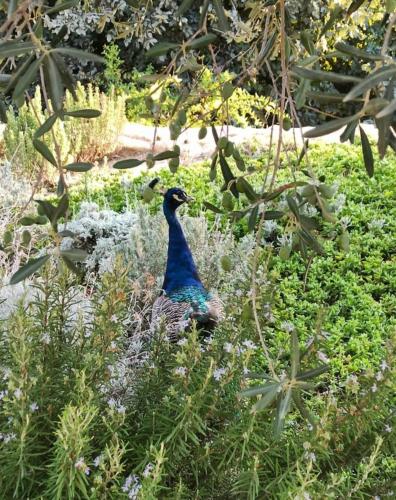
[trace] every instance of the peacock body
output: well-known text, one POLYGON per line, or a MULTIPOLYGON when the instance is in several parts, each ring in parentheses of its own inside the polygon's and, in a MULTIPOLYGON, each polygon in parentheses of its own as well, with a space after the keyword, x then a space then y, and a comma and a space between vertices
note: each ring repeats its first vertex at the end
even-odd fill
POLYGON ((161 294, 157 299, 153 306, 151 323, 153 331, 162 323, 170 340, 176 340, 180 334, 187 330, 194 319, 198 327, 209 332, 223 316, 222 306, 218 297, 206 290, 199 277, 191 251, 185 237, 180 223, 176 215, 177 208, 191 199, 184 191, 178 188, 171 188, 164 195, 163 211, 169 227, 168 255, 164 280, 161 294))

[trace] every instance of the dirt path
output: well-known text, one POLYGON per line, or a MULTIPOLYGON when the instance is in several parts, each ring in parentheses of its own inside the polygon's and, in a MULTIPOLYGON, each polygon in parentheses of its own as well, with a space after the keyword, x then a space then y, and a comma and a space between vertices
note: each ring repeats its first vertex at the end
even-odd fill
MULTIPOLYGON (((126 123, 118 139, 117 154, 111 157, 108 163, 110 167, 117 161, 121 159, 134 158, 144 159, 148 153, 152 151, 153 138, 155 130, 153 126, 147 126, 135 123, 126 123)), ((185 165, 209 159, 215 149, 214 141, 210 129, 203 140, 198 140, 198 128, 192 128, 182 132, 177 141, 181 151, 181 163, 185 165)), ((228 138, 239 146, 244 144, 252 146, 256 149, 264 149, 270 145, 271 128, 262 129, 254 128, 241 128, 230 126, 228 130, 228 138)), ((159 127, 156 132, 156 141, 154 151, 156 153, 174 148, 174 142, 170 138, 168 127, 159 127)), ((292 129, 283 132, 283 140, 285 145, 293 145, 295 141, 297 145, 301 149, 303 142, 300 129, 292 129)), ((338 143, 342 130, 314 139, 310 139, 310 143, 338 143)), ((376 140, 378 135, 375 125, 365 123, 363 127, 369 136, 376 140)), ((144 164, 133 169, 133 175, 137 176, 148 167, 144 164)), ((277 141, 279 133, 279 127, 274 125, 273 144, 277 141)), ((167 161, 157 162, 153 170, 157 170, 167 165, 167 161)), ((226 133, 225 127, 215 127, 220 135, 226 133)), ((4 124, 0 124, 0 139, 4 129, 4 124)), ((303 133, 313 127, 303 127, 303 133)))
MULTIPOLYGON (((147 153, 152 152, 152 146, 154 134, 154 127, 131 123, 127 123, 119 137, 119 154, 108 162, 110 166, 120 159, 133 158, 144 159, 147 153)), ((210 158, 215 149, 214 141, 210 130, 203 140, 198 140, 198 128, 191 128, 182 133, 177 141, 181 151, 181 163, 186 165, 210 158)), ((228 138, 237 145, 252 143, 256 148, 265 148, 269 146, 270 142, 271 129, 241 128, 229 126, 228 131, 228 138)), ((174 144, 169 135, 169 129, 165 127, 158 127, 156 141, 154 153, 172 149, 174 144)), ((295 140, 298 147, 302 147, 303 142, 300 129, 293 129, 283 132, 284 144, 293 144, 295 140)), ((310 139, 310 143, 338 143, 342 130, 314 139, 310 139)), ((378 137, 376 126, 369 124, 364 124, 364 128, 367 134, 374 139, 378 137)), ((274 126, 273 142, 276 143, 279 133, 279 126, 274 126)), ((134 169, 136 176, 147 168, 144 164, 134 169)), ((155 169, 161 168, 168 162, 157 162, 155 169)), ((303 127, 303 133, 313 127, 303 127)), ((220 134, 222 127, 216 127, 220 134)))

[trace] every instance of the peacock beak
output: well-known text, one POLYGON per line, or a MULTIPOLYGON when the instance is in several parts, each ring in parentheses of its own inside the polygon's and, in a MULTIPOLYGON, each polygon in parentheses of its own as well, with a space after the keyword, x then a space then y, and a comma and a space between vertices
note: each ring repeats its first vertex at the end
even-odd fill
POLYGON ((187 195, 185 198, 185 201, 188 203, 192 202, 193 200, 194 202, 194 198, 190 196, 187 195))

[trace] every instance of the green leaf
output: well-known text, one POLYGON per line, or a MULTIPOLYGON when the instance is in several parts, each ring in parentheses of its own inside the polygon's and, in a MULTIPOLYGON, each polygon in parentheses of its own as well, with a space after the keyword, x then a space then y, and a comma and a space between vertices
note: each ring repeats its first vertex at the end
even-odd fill
POLYGON ((38 71, 41 64, 43 60, 43 57, 40 57, 32 62, 24 74, 20 76, 16 85, 12 96, 13 100, 16 100, 25 92, 36 77, 38 71))
POLYGON ((184 0, 181 4, 177 10, 175 14, 176 17, 180 17, 188 10, 189 10, 195 0, 184 0))
POLYGON ((31 259, 11 277, 10 284, 12 285, 16 284, 25 279, 33 274, 39 269, 47 262, 50 257, 48 254, 43 256, 35 259, 31 259))
POLYGON ((359 7, 367 0, 353 0, 349 7, 347 11, 347 13, 349 16, 353 13, 359 9, 359 7))
POLYGON ((62 175, 60 175, 58 179, 57 188, 57 193, 58 197, 62 196, 65 193, 66 185, 64 181, 64 179, 62 175))
POLYGON ((185 125, 185 124, 187 120, 187 115, 185 110, 183 109, 181 109, 178 114, 177 117, 177 121, 181 126, 185 125))
POLYGON ((92 163, 86 162, 75 162, 67 165, 64 168, 69 171, 76 172, 86 172, 92 169, 94 165, 92 163))
POLYGON ((49 202, 45 200, 35 200, 38 204, 39 205, 38 210, 39 213, 44 215, 51 221, 55 213, 56 209, 54 205, 49 202))
POLYGON ((350 116, 329 121, 317 126, 310 130, 304 133, 304 138, 314 138, 322 136, 336 131, 351 122, 359 119, 360 115, 355 113, 354 115, 350 116))
POLYGON ((258 205, 257 207, 256 205, 251 211, 248 221, 248 231, 253 232, 256 226, 259 209, 258 205))
POLYGON ((308 138, 307 140, 304 141, 304 144, 302 148, 299 156, 297 161, 297 165, 298 167, 301 163, 308 150, 309 142, 308 138))
POLYGON ((177 170, 180 164, 180 160, 179 157, 177 157, 169 160, 168 164, 169 168, 172 173, 176 173, 177 170))
POLYGON ((288 194, 286 198, 287 203, 291 211, 298 221, 300 218, 300 214, 298 208, 298 206, 295 200, 292 195, 288 194))
POLYGON ((67 268, 73 272, 75 274, 79 276, 82 275, 82 271, 74 264, 74 262, 65 256, 63 255, 61 255, 61 257, 67 268))
POLYGON ((264 214, 264 220, 276 220, 282 218, 285 214, 284 212, 275 210, 266 210, 264 214))
POLYGON ((364 161, 365 166, 367 173, 369 177, 372 177, 374 173, 374 162, 372 150, 367 136, 364 130, 361 126, 359 126, 360 132, 361 142, 364 161))
POLYGON ((378 139, 377 146, 380 158, 381 160, 385 156, 386 150, 390 143, 391 137, 391 132, 390 128, 392 119, 389 115, 382 118, 375 118, 375 123, 377 127, 378 131, 378 139))
POLYGON ((44 59, 44 63, 45 73, 47 77, 49 94, 54 110, 58 111, 62 109, 64 93, 64 88, 60 73, 52 57, 50 55, 44 59))
POLYGON ((321 38, 326 32, 332 28, 335 23, 344 13, 342 6, 338 5, 337 5, 330 11, 330 15, 328 20, 325 24, 320 34, 321 38))
POLYGON ((331 103, 337 103, 342 102, 346 94, 342 94, 326 93, 322 92, 308 91, 306 94, 307 98, 316 100, 317 102, 326 104, 331 103))
POLYGON ((396 111, 396 99, 393 99, 390 103, 381 110, 376 116, 377 119, 379 119, 389 115, 396 111))
POLYGON ((59 219, 66 216, 68 208, 69 208, 69 197, 67 193, 65 193, 61 198, 55 210, 51 219, 52 224, 55 226, 59 219))
POLYGON ((219 27, 221 31, 226 32, 230 30, 230 28, 227 17, 224 10, 221 0, 212 0, 213 5, 218 19, 219 27))
POLYGON ((35 139, 40 137, 49 131, 53 126, 58 118, 56 114, 51 114, 45 121, 35 132, 34 135, 35 139))
POLYGON ((154 190, 149 186, 146 186, 142 194, 142 196, 145 202, 148 203, 154 198, 155 194, 154 190))
POLYGON ((199 29, 202 29, 204 25, 207 15, 208 7, 209 9, 209 4, 210 0, 203 0, 203 5, 202 5, 200 17, 199 22, 199 29))
POLYGON ((264 385, 257 386, 246 389, 240 392, 239 395, 241 397, 251 397, 259 395, 265 394, 274 390, 275 388, 275 392, 279 389, 280 383, 278 382, 274 382, 272 383, 267 383, 264 385))
POLYGON ((309 232, 302 228, 297 232, 302 240, 313 250, 318 254, 323 256, 325 252, 323 248, 318 242, 309 232))
POLYGON ((22 241, 23 245, 27 246, 30 242, 32 237, 31 238, 31 234, 28 230, 24 230, 22 233, 22 241))
POLYGON ((233 195, 237 198, 239 197, 239 193, 236 188, 235 183, 236 182, 230 182, 235 180, 236 179, 234 175, 232 173, 227 161, 226 160, 223 154, 220 151, 219 156, 220 165, 223 177, 226 184, 226 189, 228 189, 229 188, 233 195))
POLYGON ((356 128, 359 122, 359 120, 354 120, 348 124, 343 132, 340 137, 340 141, 345 143, 349 139, 352 145, 354 142, 354 136, 356 128))
POLYGON ((221 93, 223 100, 225 100, 229 99, 232 95, 235 89, 235 88, 231 82, 225 82, 222 89, 221 93))
POLYGON ((203 127, 200 128, 198 136, 199 139, 202 140, 206 137, 207 133, 207 128, 203 126, 203 127))
POLYGON ((90 119, 99 117, 101 115, 101 111, 100 110, 90 109, 81 109, 83 110, 66 111, 64 114, 71 117, 77 118, 81 118, 90 119))
POLYGON ((292 388, 288 388, 284 397, 280 398, 275 419, 275 437, 279 437, 283 429, 285 421, 285 418, 290 409, 292 392, 292 388))
POLYGON ((330 370, 328 365, 321 365, 321 366, 314 368, 302 373, 299 373, 296 378, 300 381, 309 379, 314 378, 330 370))
POLYGON ((337 83, 352 82, 361 82, 361 79, 350 75, 341 75, 337 73, 330 72, 319 70, 314 70, 299 66, 293 66, 291 70, 291 75, 296 76, 310 80, 317 81, 329 81, 337 83))
POLYGON ((386 66, 374 72, 369 75, 362 81, 359 84, 352 88, 350 92, 344 97, 343 101, 348 102, 358 96, 362 94, 366 91, 374 87, 379 83, 387 80, 391 78, 396 75, 396 65, 389 65, 391 66, 386 66))
POLYGON ((232 263, 231 259, 227 255, 223 255, 220 259, 220 263, 222 268, 225 272, 230 272, 232 269, 232 263))
POLYGON ((69 230, 61 230, 63 231, 59 231, 57 234, 62 237, 72 237, 72 239, 75 235, 76 234, 69 230))
POLYGON ((14 71, 8 84, 4 91, 5 94, 8 94, 11 89, 13 89, 18 82, 22 74, 23 75, 24 75, 26 71, 34 60, 36 59, 35 54, 36 53, 34 53, 29 55, 29 56, 24 62, 20 63, 16 71, 14 71))
POLYGON ((156 44, 145 53, 146 57, 152 58, 160 56, 165 55, 170 51, 175 49, 180 48, 180 45, 175 43, 167 42, 161 42, 157 44, 156 44))
POLYGON ((49 15, 57 13, 67 9, 71 9, 71 8, 76 6, 80 4, 80 0, 67 0, 62 2, 58 2, 54 7, 48 9, 45 13, 45 14, 49 15))
POLYGON ((341 52, 358 58, 367 60, 376 61, 384 60, 385 58, 382 54, 371 54, 364 51, 356 48, 346 43, 342 42, 335 43, 335 48, 341 52))
POLYGON ((27 226, 32 225, 36 223, 36 221, 34 217, 24 216, 26 217, 23 217, 18 221, 20 225, 27 226))
POLYGON ((340 249, 344 251, 345 252, 349 252, 350 246, 350 239, 348 231, 346 231, 344 230, 340 236, 339 235, 338 241, 340 249))
POLYGON ((49 220, 46 216, 42 215, 40 215, 35 218, 35 223, 40 225, 44 225, 48 223, 49 221, 49 220))
POLYGON ((300 83, 297 90, 295 99, 296 107, 298 110, 302 108, 305 104, 307 94, 311 84, 310 85, 310 81, 307 79, 301 79, 300 83))
POLYGON ((294 390, 292 394, 292 398, 294 403, 302 416, 304 418, 311 424, 314 429, 316 428, 316 424, 315 420, 310 412, 305 407, 301 397, 300 392, 299 390, 294 390))
POLYGON ((214 212, 219 214, 223 214, 224 213, 223 210, 222 210, 214 205, 208 202, 204 201, 203 203, 205 207, 214 212))
POLYGON ((0 58, 14 57, 22 54, 29 53, 35 50, 36 46, 31 42, 7 41, 0 44, 0 58))
POLYGON ((165 160, 173 158, 177 158, 179 157, 179 153, 177 151, 167 150, 169 151, 165 151, 158 154, 153 157, 154 161, 158 161, 165 160))
POLYGON ((271 392, 269 392, 262 397, 260 399, 252 408, 252 413, 255 413, 263 410, 270 406, 275 400, 278 394, 278 388, 274 388, 271 392))
MULTIPOLYGON (((54 48, 59 45, 60 42, 65 38, 68 33, 68 27, 64 24, 56 34, 52 37, 51 44, 54 48)), ((54 54, 52 54, 52 57, 57 56, 55 57, 59 57, 54 54)))
POLYGON ((105 59, 102 57, 92 53, 87 52, 83 50, 67 47, 58 47, 51 50, 51 53, 61 54, 81 60, 88 60, 99 63, 105 63, 105 59))
POLYGON ((223 194, 222 200, 222 204, 224 208, 228 211, 229 211, 233 210, 234 206, 234 199, 232 195, 229 191, 225 191, 223 194))
POLYGON ((299 216, 301 226, 308 231, 313 230, 317 230, 319 229, 319 225, 315 219, 302 214, 300 214, 300 218, 299 216))
POLYGON ((186 45, 189 49, 199 49, 207 47, 209 44, 213 44, 217 41, 217 37, 215 34, 209 33, 208 34, 193 40, 186 45))
POLYGON ((300 34, 300 40, 302 44, 309 54, 311 55, 315 53, 315 47, 312 38, 312 33, 310 30, 306 29, 307 30, 303 30, 300 34))
POLYGON ((299 343, 297 335, 297 334, 294 329, 291 333, 291 347, 290 345, 291 353, 291 377, 293 380, 296 376, 299 370, 300 362, 300 352, 299 343))
POLYGON ((73 77, 68 67, 65 63, 63 57, 58 54, 52 53, 52 56, 57 66, 64 85, 72 95, 74 100, 77 100, 77 95, 75 89, 75 85, 73 77))
POLYGON ((258 197, 258 196, 249 182, 243 177, 238 177, 236 181, 236 188, 238 192, 243 193, 244 193, 251 202, 257 201, 258 197))
POLYGON ((258 68, 259 67, 271 53, 279 34, 276 30, 269 38, 267 42, 262 51, 259 53, 256 64, 258 68))
POLYGON ((131 159, 126 159, 128 160, 123 160, 116 162, 113 166, 113 168, 118 169, 125 169, 134 168, 144 163, 145 160, 131 159))
POLYGON ((48 161, 56 167, 57 167, 57 163, 55 158, 45 143, 38 139, 34 138, 33 141, 33 145, 38 152, 48 161))
POLYGON ((87 258, 88 254, 85 250, 74 248, 73 249, 67 250, 62 250, 61 252, 61 256, 66 258, 73 262, 79 262, 83 261, 87 258))

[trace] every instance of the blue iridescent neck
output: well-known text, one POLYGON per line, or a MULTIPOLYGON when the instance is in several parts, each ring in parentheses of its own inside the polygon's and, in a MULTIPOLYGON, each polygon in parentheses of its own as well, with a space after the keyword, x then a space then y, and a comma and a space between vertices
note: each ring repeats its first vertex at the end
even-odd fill
POLYGON ((167 200, 164 200, 163 207, 164 214, 168 223, 169 227, 168 258, 163 286, 163 290, 167 293, 186 286, 194 286, 203 287, 198 275, 197 271, 190 249, 186 240, 180 223, 176 215, 175 208, 170 206, 167 200))

